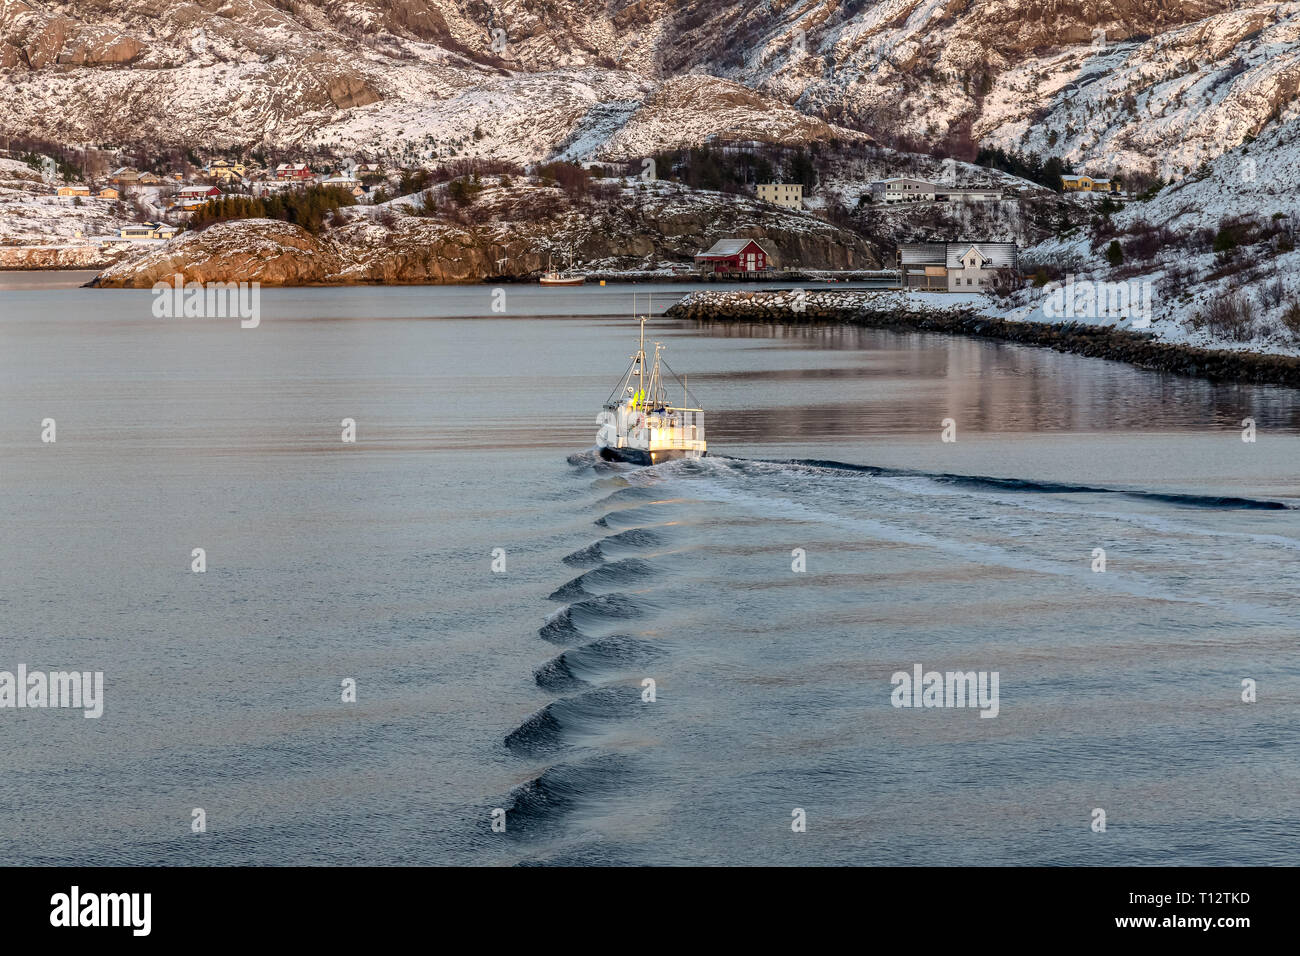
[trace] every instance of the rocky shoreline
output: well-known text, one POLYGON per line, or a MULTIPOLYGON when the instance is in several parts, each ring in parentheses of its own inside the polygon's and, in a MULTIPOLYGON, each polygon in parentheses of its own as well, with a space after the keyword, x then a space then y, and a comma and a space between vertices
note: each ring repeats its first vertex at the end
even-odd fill
POLYGON ((121 247, 106 249, 90 245, 52 246, 0 246, 0 271, 82 271, 107 268, 121 261, 126 256, 121 247))
POLYGON ((874 271, 880 266, 871 244, 858 234, 807 215, 724 194, 673 188, 619 196, 604 203, 572 204, 559 189, 521 184, 486 188, 467 213, 415 215, 415 199, 383 207, 349 207, 312 232, 289 222, 273 219, 231 219, 186 232, 139 257, 105 270, 94 283, 100 287, 147 288, 180 274, 186 282, 258 282, 264 286, 399 284, 450 284, 533 279, 557 262, 602 278, 627 271, 668 272, 661 264, 685 264, 720 236, 763 237, 779 267, 814 276, 809 263, 832 274, 874 271))
POLYGON ((1208 349, 1159 341, 1141 332, 1077 323, 1052 324, 1014 321, 981 315, 973 309, 959 306, 898 308, 898 294, 842 290, 797 292, 793 290, 748 292, 708 290, 689 294, 665 313, 671 317, 699 320, 792 324, 827 321, 900 331, 958 335, 1050 348, 1056 351, 1128 363, 1139 368, 1218 381, 1300 387, 1300 357, 1208 349))

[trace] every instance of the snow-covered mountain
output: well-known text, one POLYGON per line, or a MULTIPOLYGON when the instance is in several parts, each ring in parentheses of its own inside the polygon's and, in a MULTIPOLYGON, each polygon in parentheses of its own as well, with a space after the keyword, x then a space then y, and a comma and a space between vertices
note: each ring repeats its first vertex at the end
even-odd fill
POLYGON ((889 143, 944 145, 965 159, 973 142, 1060 156, 1088 171, 1161 170, 1176 178, 1295 115, 1300 76, 1300 4, 1231 0, 745 0, 720 5, 712 0, 293 0, 78 0, 61 4, 0 0, 0 63, 6 86, 0 133, 29 133, 62 143, 145 143, 213 148, 313 144, 331 149, 420 158, 489 155, 521 161, 549 157, 632 158, 665 146, 697 144, 713 136, 797 142, 851 136, 850 127, 889 143))
POLYGON ((0 0, 0 65, 7 81, 0 133, 34 135, 59 143, 174 145, 210 149, 310 146, 415 162, 480 155, 525 162, 554 155, 628 158, 671 145, 696 145, 713 136, 794 142, 859 136, 739 84, 709 75, 664 76, 648 55, 596 55, 615 46, 615 18, 585 15, 590 3, 568 3, 573 22, 542 20, 521 4, 508 19, 481 3, 323 3, 246 0, 173 4, 144 0, 97 0, 51 5, 21 0, 0 0))

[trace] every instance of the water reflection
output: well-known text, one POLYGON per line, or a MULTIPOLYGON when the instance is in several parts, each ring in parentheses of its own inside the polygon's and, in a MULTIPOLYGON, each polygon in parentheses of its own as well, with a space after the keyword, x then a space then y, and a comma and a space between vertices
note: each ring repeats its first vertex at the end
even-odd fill
POLYGON ((754 323, 689 322, 680 327, 712 338, 776 342, 785 357, 804 349, 823 353, 860 353, 847 362, 835 358, 817 364, 775 368, 771 348, 751 367, 696 375, 696 386, 736 386, 762 402, 733 407, 713 426, 716 439, 756 441, 894 433, 933 429, 945 417, 954 417, 967 428, 982 431, 1070 431, 1240 427, 1243 418, 1254 418, 1259 428, 1300 431, 1300 398, 1294 390, 1273 386, 1213 382, 1034 347, 926 333, 907 333, 834 325, 783 326, 754 323), (785 386, 799 388, 803 403, 784 402, 785 386))

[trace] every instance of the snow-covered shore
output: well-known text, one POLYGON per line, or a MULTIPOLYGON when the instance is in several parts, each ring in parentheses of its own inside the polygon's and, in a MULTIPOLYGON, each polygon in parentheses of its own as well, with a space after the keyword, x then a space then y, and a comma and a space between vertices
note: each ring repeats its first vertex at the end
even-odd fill
POLYGON ((1189 340, 1179 326, 1134 328, 1132 322, 1118 323, 1108 320, 1048 319, 1041 304, 1036 311, 1019 311, 983 294, 926 292, 895 290, 826 290, 797 288, 771 291, 707 290, 689 293, 668 311, 668 315, 693 319, 796 323, 814 321, 842 322, 902 330, 967 335, 1051 348, 1061 351, 1126 362, 1145 368, 1218 380, 1282 385, 1300 388, 1300 352, 1294 344, 1250 349, 1240 342, 1200 344, 1189 340))

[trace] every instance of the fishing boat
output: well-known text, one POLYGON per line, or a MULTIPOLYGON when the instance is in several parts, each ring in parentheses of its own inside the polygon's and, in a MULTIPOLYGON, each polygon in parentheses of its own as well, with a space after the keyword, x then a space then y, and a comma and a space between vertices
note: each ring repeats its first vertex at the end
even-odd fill
POLYGON ((539 280, 539 284, 545 286, 580 286, 584 284, 585 280, 585 276, 579 275, 575 276, 567 275, 557 272, 546 272, 539 280))
POLYGON ((598 417, 597 447, 602 458, 642 465, 652 465, 676 459, 699 459, 707 454, 702 410, 693 399, 684 380, 679 378, 662 358, 663 345, 655 342, 652 362, 647 360, 644 335, 646 316, 641 316, 638 348, 627 370, 605 403, 598 417), (681 394, 681 405, 671 405, 670 395, 681 394))
POLYGON ((548 256, 548 271, 539 279, 539 284, 543 286, 582 286, 585 281, 585 275, 568 272, 555 271, 548 256))

